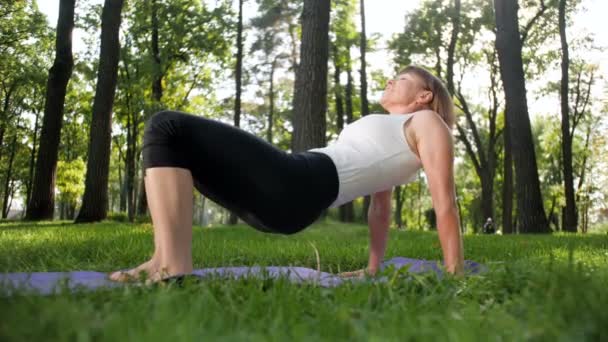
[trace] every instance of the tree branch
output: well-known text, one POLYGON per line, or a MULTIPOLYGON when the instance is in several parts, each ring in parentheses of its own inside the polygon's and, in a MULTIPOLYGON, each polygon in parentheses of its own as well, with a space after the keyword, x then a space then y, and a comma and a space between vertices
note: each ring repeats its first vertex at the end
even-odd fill
POLYGON ((464 144, 468 155, 472 162, 479 177, 481 177, 481 169, 480 164, 478 160, 477 155, 473 149, 471 144, 466 135, 466 133, 464 129, 460 124, 456 123, 456 126, 459 133, 456 137, 459 140, 464 144))
POLYGON ((457 97, 462 106, 463 111, 467 120, 468 126, 470 127, 476 147, 480 154, 478 155, 481 166, 485 167, 486 163, 486 159, 483 152, 484 150, 482 142, 477 128, 472 116, 472 114, 469 109, 466 100, 462 94, 459 89, 456 94, 457 97))
POLYGON ((521 36, 521 41, 523 47, 524 43, 528 36, 529 32, 538 19, 542 16, 547 9, 547 7, 544 1, 545 0, 541 0, 540 3, 540 7, 538 11, 532 19, 527 23, 522 31, 521 36))

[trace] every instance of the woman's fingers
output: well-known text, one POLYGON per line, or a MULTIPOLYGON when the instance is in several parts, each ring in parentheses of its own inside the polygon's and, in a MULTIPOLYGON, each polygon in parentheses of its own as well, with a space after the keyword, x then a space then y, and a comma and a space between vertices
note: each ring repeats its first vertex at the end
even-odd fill
POLYGON ((346 272, 343 272, 339 274, 340 277, 349 278, 358 277, 362 277, 366 275, 366 270, 364 269, 359 270, 346 272))

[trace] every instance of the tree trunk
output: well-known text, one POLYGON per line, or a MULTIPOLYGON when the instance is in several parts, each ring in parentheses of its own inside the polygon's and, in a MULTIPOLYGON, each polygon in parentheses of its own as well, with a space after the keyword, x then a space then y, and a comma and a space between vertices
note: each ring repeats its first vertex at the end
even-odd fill
MULTIPOLYGON (((367 97, 367 84, 366 61, 366 55, 367 43, 365 19, 365 7, 364 0, 360 0, 360 14, 361 24, 360 47, 361 62, 360 77, 360 81, 361 87, 360 91, 361 103, 361 117, 365 116, 369 114, 369 105, 367 97)), ((368 219, 367 217, 371 199, 369 195, 364 197, 363 210, 363 219, 366 223, 368 219)))
POLYGON ((483 179, 481 182, 482 189, 481 202, 482 212, 484 223, 487 218, 491 218, 494 220, 493 194, 493 177, 490 170, 485 170, 481 177, 483 179))
POLYGON ((292 152, 305 151, 312 148, 325 146, 326 124, 325 117, 327 106, 327 83, 328 61, 329 23, 330 1, 305 0, 302 15, 302 41, 300 51, 300 63, 296 71, 295 90, 293 104, 293 123, 294 129, 292 139, 292 152))
MULTIPOLYGON (((335 44, 331 47, 333 48, 334 64, 334 90, 336 110, 336 123, 337 131, 340 132, 344 129, 344 102, 340 78, 342 70, 338 61, 338 50, 335 44)), ((353 207, 352 201, 342 205, 338 208, 339 214, 339 221, 344 222, 352 222, 353 218, 353 207)), ((351 100, 350 105, 352 111, 352 98, 351 100)), ((352 97, 352 90, 350 96, 352 97)))
POLYGON ((458 40, 458 36, 460 29, 460 18, 461 0, 454 0, 454 11, 452 17, 452 30, 451 37, 448 48, 447 71, 447 75, 446 75, 448 91, 453 95, 455 89, 453 80, 454 76, 453 68, 454 62, 454 58, 456 46, 458 40))
POLYGON ((105 0, 102 16, 100 56, 97 86, 93 107, 85 184, 85 189, 82 206, 76 219, 76 223, 100 221, 107 217, 108 205, 108 184, 111 147, 112 111, 116 87, 119 56, 120 49, 119 32, 123 0, 105 0))
POLYGON ((559 0, 559 29, 562 53, 561 68, 562 76, 560 93, 561 97, 561 118, 562 140, 562 147, 563 169, 565 197, 566 203, 564 219, 562 226, 564 231, 573 232, 577 232, 577 218, 573 179, 572 150, 572 137, 570 134, 569 94, 569 55, 568 44, 566 34, 566 20, 565 16, 566 6, 566 0, 559 0))
MULTIPOLYGON (((235 75, 236 93, 234 105, 234 126, 240 127, 241 107, 241 94, 242 72, 243 44, 242 40, 243 22, 243 0, 238 0, 239 8, 237 30, 237 51, 235 71, 235 75)), ((237 224, 238 220, 238 215, 234 212, 230 212, 228 224, 233 225, 237 224)))
MULTIPOLYGON (((127 140, 126 163, 126 187, 127 213, 129 222, 133 222, 135 214, 135 183, 136 161, 136 147, 138 133, 137 126, 137 115, 133 110, 128 110, 127 117, 127 140)), ((127 108, 130 109, 130 97, 127 92, 127 108)), ((128 78, 129 76, 128 67, 125 60, 125 72, 128 78)))
POLYGON ((160 56, 159 37, 159 30, 160 26, 158 18, 158 5, 157 0, 152 0, 152 4, 151 19, 152 27, 151 46, 153 58, 154 65, 154 77, 152 87, 152 94, 157 106, 161 107, 160 106, 163 94, 163 89, 162 82, 163 76, 162 61, 160 56))
POLYGON ((407 225, 403 223, 403 218, 402 211, 405 198, 406 190, 406 186, 402 185, 399 185, 394 188, 395 206, 394 219, 397 229, 402 229, 407 225))
MULTIPOLYGON (((352 99, 353 95, 353 80, 351 68, 350 51, 349 53, 350 47, 348 47, 346 52, 347 56, 347 83, 345 89, 346 124, 352 123, 354 119, 353 110, 353 103, 352 99)), ((354 202, 352 201, 346 203, 339 207, 340 221, 345 222, 355 222, 354 202)))
POLYGON ((40 114, 37 110, 35 113, 35 123, 32 142, 33 140, 32 151, 30 157, 29 169, 27 186, 26 205, 29 204, 31 197, 34 174, 35 158, 37 146, 37 140, 39 125, 39 118, 40 114))
POLYGON ((127 153, 125 152, 123 153, 121 147, 118 148, 118 164, 117 166, 119 174, 119 199, 118 212, 126 212, 126 173, 127 175, 126 168, 127 162, 126 155, 122 155, 127 153), (122 162, 125 165, 121 165, 122 162))
POLYGON ((40 148, 38 154, 31 198, 26 210, 26 220, 32 220, 53 219, 54 203, 54 195, 58 149, 61 133, 63 114, 67 85, 71 76, 73 67, 72 42, 72 32, 74 25, 74 12, 75 0, 60 0, 60 6, 57 26, 56 45, 56 55, 54 63, 49 72, 42 129, 40 141, 40 148))
POLYGON ((338 59, 338 50, 335 44, 331 47, 333 48, 334 66, 334 89, 336 112, 336 123, 337 131, 341 132, 344 127, 344 108, 342 91, 341 80, 340 82, 341 70, 342 72, 338 59))
POLYGON ((145 172, 143 169, 141 172, 141 177, 139 180, 139 185, 137 193, 137 202, 136 215, 142 216, 146 216, 148 208, 147 203, 146 191, 145 186, 145 172))
POLYGON ((127 189, 126 164, 123 173, 124 171, 125 176, 121 177, 120 186, 120 193, 119 208, 119 212, 123 213, 127 211, 127 189))
MULTIPOLYGON (((163 74, 162 61, 160 56, 159 37, 158 5, 157 0, 152 0, 151 7, 151 21, 152 25, 151 30, 151 48, 154 66, 154 78, 152 84, 152 95, 157 109, 160 109, 163 93, 163 85, 162 87, 163 74)), ((147 198, 145 186, 145 169, 140 180, 138 206, 137 211, 138 215, 146 215, 148 207, 147 202, 147 198)), ((154 113, 148 113, 148 115, 152 115, 154 113)))
MULTIPOLYGON (((130 147, 128 147, 127 154, 127 173, 126 177, 127 199, 127 211, 128 217, 130 222, 133 222, 135 213, 135 170, 135 145, 134 141, 133 141, 130 147)), ((134 140, 136 139, 136 135, 132 135, 129 140, 134 140)))
POLYGON ((8 88, 8 90, 6 90, 3 102, 2 112, 0 112, 0 161, 2 157, 2 148, 4 144, 4 137, 6 130, 6 126, 10 119, 8 114, 11 101, 12 94, 13 94, 17 87, 17 82, 13 82, 8 88))
POLYGON ((276 58, 271 65, 271 70, 269 78, 270 85, 269 90, 269 106, 268 121, 267 136, 267 140, 271 145, 273 142, 273 133, 274 107, 275 98, 274 83, 274 76, 276 65, 276 58))
POLYGON ((10 187, 13 170, 13 163, 17 148, 17 133, 16 131, 11 142, 10 152, 9 157, 8 166, 6 174, 6 179, 4 189, 5 189, 4 194, 2 213, 2 218, 6 219, 8 215, 8 211, 10 210, 9 200, 11 196, 11 191, 10 187))
POLYGON ((513 164, 511 146, 509 120, 505 111, 505 125, 503 133, 504 145, 503 183, 502 202, 503 202, 502 219, 503 234, 510 234, 514 233, 513 226, 513 164))
POLYGON ((527 103, 522 57, 522 48, 517 17, 518 7, 517 2, 509 1, 494 0, 497 30, 496 37, 496 47, 498 52, 501 74, 505 92, 507 117, 509 121, 513 156, 515 166, 517 205, 518 209, 517 214, 520 231, 526 233, 546 233, 550 232, 543 205, 540 189, 538 173, 527 103))

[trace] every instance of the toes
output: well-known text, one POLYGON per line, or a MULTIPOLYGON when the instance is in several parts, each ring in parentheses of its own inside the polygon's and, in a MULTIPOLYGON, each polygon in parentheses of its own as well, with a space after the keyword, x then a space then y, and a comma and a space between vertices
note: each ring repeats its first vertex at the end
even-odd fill
POLYGON ((127 271, 118 271, 113 273, 109 275, 110 280, 121 282, 130 282, 138 280, 138 275, 139 275, 141 271, 135 270, 131 270, 127 271))
POLYGON ((128 274, 126 272, 122 271, 117 271, 115 272, 114 272, 109 275, 109 279, 113 281, 117 281, 122 282, 127 281, 128 274))

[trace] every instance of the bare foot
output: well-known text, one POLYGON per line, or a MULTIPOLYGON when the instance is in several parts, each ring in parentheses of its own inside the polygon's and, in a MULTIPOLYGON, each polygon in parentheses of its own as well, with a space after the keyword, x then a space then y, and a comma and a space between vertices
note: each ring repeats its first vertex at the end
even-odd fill
POLYGON ((154 258, 134 268, 129 270, 119 271, 114 272, 109 275, 110 280, 121 282, 131 282, 135 281, 156 282, 160 280, 169 276, 168 272, 164 272, 160 268, 160 264, 154 258))
POLYGON ((153 257, 152 259, 130 270, 118 271, 114 272, 109 275, 110 280, 121 282, 127 282, 142 281, 148 284, 158 282, 171 277, 186 275, 191 274, 193 270, 191 262, 182 265, 178 263, 172 267, 166 266, 161 266, 163 264, 153 257))

